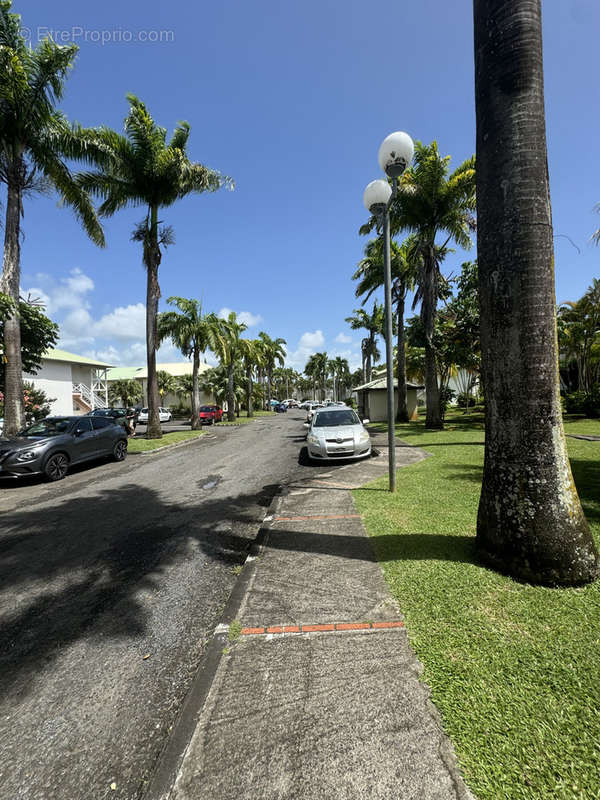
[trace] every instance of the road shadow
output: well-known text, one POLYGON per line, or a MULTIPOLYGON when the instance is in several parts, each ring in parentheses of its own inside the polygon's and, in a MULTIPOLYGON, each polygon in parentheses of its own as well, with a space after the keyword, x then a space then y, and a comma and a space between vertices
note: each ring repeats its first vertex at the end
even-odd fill
POLYGON ((57 657, 65 646, 83 637, 140 637, 147 629, 149 610, 138 598, 141 592, 158 590, 162 574, 172 565, 190 558, 190 547, 202 552, 202 561, 229 569, 243 561, 259 524, 260 508, 268 507, 279 486, 271 483, 255 493, 211 499, 208 492, 198 491, 197 498, 185 504, 166 503, 151 489, 131 484, 116 490, 105 490, 83 497, 66 497, 51 509, 33 507, 3 514, 0 541, 0 696, 9 692, 18 679, 20 693, 47 663, 57 657), (238 523, 253 532, 251 538, 232 533, 238 523))

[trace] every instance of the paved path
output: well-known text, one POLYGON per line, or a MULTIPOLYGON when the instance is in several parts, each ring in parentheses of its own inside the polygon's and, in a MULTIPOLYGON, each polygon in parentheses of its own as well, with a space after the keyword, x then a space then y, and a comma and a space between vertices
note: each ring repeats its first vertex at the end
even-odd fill
MULTIPOLYGON (((381 458, 326 470, 291 481, 267 515, 260 538, 261 546, 246 563, 240 579, 244 588, 236 607, 225 612, 241 624, 241 636, 230 645, 224 626, 215 631, 210 675, 201 674, 149 791, 147 800, 191 800, 236 798, 240 800, 380 800, 464 800, 470 796, 458 772, 451 745, 442 732, 438 716, 419 677, 421 668, 408 643, 401 615, 385 583, 349 490, 387 472, 387 459, 381 458)), ((397 452, 399 468, 425 457, 425 452, 399 445, 397 452)))
POLYGON ((303 472, 319 473, 297 462, 303 436, 302 414, 273 417, 240 427, 216 428, 193 444, 152 456, 130 456, 124 464, 105 463, 79 468, 57 485, 34 480, 0 483, 0 776, 1 796, 7 800, 97 800, 104 797, 133 799, 139 797, 168 737, 214 627, 236 581, 239 567, 279 484, 303 472))

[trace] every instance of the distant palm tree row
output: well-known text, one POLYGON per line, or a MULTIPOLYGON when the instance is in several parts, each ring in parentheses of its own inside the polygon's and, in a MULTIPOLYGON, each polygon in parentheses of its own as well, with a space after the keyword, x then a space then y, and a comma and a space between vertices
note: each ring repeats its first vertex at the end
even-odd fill
POLYGON ((351 376, 347 359, 338 356, 330 360, 326 352, 320 352, 310 356, 305 367, 304 372, 308 379, 308 384, 304 381, 300 384, 305 391, 307 389, 312 392, 312 398, 317 400, 320 393, 322 400, 327 398, 329 387, 333 394, 332 399, 341 400, 346 397, 351 381, 351 376))

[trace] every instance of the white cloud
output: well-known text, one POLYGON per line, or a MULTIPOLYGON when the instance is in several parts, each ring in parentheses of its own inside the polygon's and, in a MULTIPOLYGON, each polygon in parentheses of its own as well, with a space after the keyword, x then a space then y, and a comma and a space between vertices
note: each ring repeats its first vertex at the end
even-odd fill
POLYGON ((299 341, 297 349, 286 356, 286 365, 298 370, 303 371, 309 357, 325 344, 325 339, 321 330, 317 330, 313 332, 308 331, 302 334, 299 341))
POLYGON ((121 340, 145 339, 146 313, 146 307, 142 302, 124 307, 118 307, 108 314, 104 315, 94 324, 92 329, 95 336, 103 338, 113 338, 121 340))
POLYGON ((348 335, 341 332, 335 337, 335 341, 339 343, 345 344, 349 344, 352 340, 352 338, 348 335))
POLYGON ((54 278, 44 273, 38 273, 33 276, 35 284, 23 290, 22 294, 25 298, 28 294, 43 301, 46 313, 51 315, 62 309, 77 308, 89 308, 89 303, 85 296, 94 289, 94 283, 92 279, 83 273, 81 269, 75 268, 69 272, 69 277, 61 279, 57 282, 54 278))
MULTIPOLYGON (((240 312, 236 312, 238 322, 245 324, 249 328, 257 325, 263 321, 263 317, 258 314, 256 315, 249 311, 242 311, 240 312)), ((228 307, 223 307, 218 313, 218 317, 225 320, 233 310, 228 307)))

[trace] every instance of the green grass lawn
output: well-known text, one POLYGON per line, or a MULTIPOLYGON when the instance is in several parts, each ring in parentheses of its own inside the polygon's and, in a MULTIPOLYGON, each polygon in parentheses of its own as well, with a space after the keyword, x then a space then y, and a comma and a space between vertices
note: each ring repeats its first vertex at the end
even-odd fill
POLYGON ((166 446, 197 438, 203 435, 204 431, 200 430, 194 431, 179 431, 164 433, 161 439, 132 438, 128 440, 128 453, 136 453, 145 452, 158 449, 166 446))
MULTIPOLYGON (((410 641, 424 666, 424 676, 458 754, 465 778, 478 800, 523 799, 599 800, 600 796, 600 582, 580 589, 549 589, 519 584, 476 563, 473 545, 482 470, 484 433, 482 415, 451 412, 444 432, 425 431, 422 422, 396 426, 398 437, 429 452, 432 457, 399 471, 397 496, 386 493, 387 478, 381 479, 354 493, 390 587, 404 612, 410 641)), ((597 542, 600 538, 600 442, 567 439, 576 486, 597 542)), ((570 418, 565 421, 566 433, 600 434, 600 421, 570 418)))
POLYGON ((241 411, 239 417, 236 417, 235 421, 228 422, 226 413, 224 413, 222 422, 218 425, 227 425, 232 426, 245 424, 254 422, 258 417, 265 417, 276 416, 276 412, 266 411, 259 411, 255 410, 252 417, 247 417, 247 411, 241 411))

